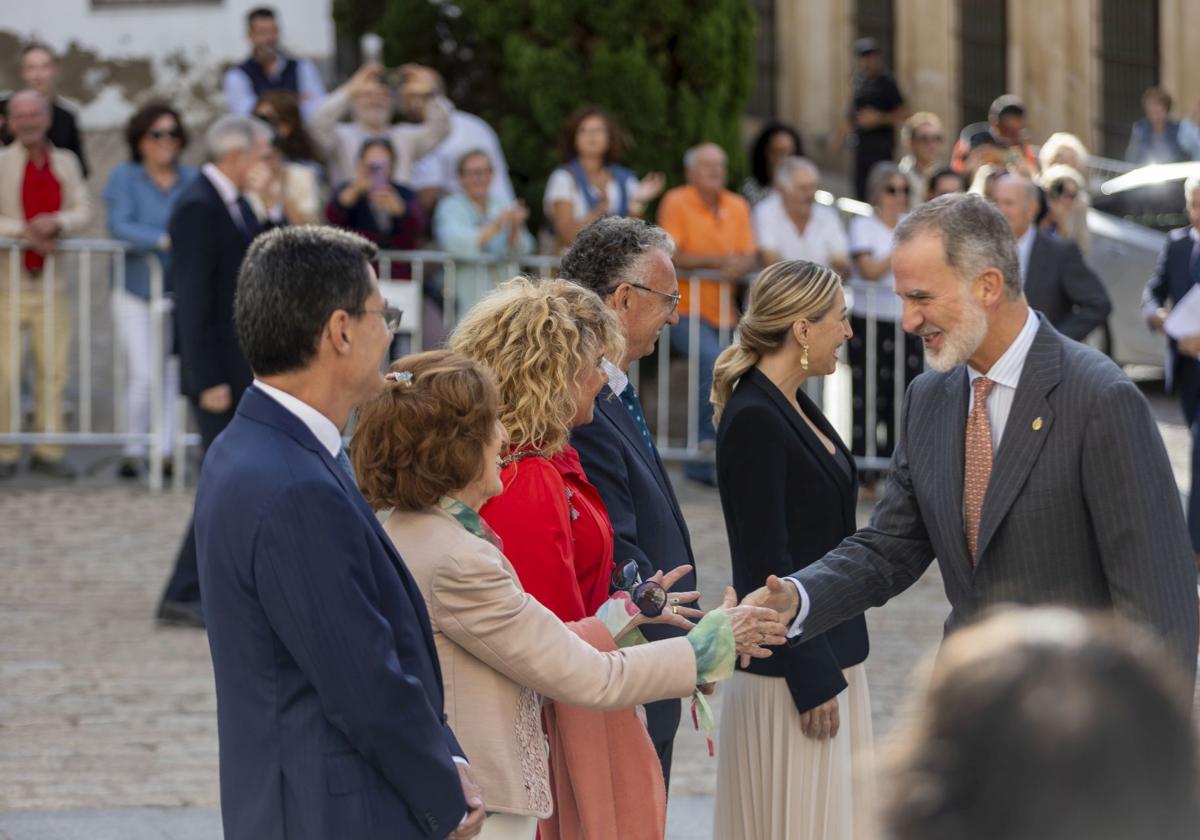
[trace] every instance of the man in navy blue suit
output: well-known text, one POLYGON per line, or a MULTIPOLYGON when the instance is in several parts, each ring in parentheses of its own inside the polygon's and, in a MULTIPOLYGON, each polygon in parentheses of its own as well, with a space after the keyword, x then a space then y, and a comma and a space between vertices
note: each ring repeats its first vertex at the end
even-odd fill
MULTIPOLYGON (((603 360, 609 383, 597 397, 593 423, 574 429, 570 442, 578 451, 588 479, 600 492, 614 528, 614 561, 636 560, 645 579, 658 570, 670 571, 683 564, 695 565, 688 530, 667 473, 648 430, 638 393, 626 374, 634 361, 653 352, 663 327, 678 324, 679 286, 672 260, 675 245, 666 231, 637 219, 606 216, 583 230, 562 260, 562 275, 598 293, 618 315, 626 342, 625 358, 603 360)), ((647 704, 647 725, 661 762, 668 791, 673 742, 681 716, 680 700, 670 700, 647 704)), ((642 628, 650 641, 684 634, 682 630, 662 625, 642 628)), ((694 570, 676 584, 684 592, 697 589, 694 570)))
MULTIPOLYGON (((1200 280, 1200 200, 1200 176, 1192 176, 1185 181, 1184 189, 1190 226, 1171 231, 1160 255, 1155 271, 1144 290, 1143 310, 1152 328, 1161 331, 1168 312, 1168 305, 1175 306, 1200 280)), ((1188 507, 1188 525, 1193 547, 1200 566, 1200 450, 1196 446, 1200 434, 1200 334, 1179 339, 1168 338, 1166 373, 1168 386, 1178 395, 1185 419, 1192 431, 1192 481, 1188 507)))
POLYGON ((355 486, 340 434, 356 405, 383 387, 380 365, 400 316, 383 301, 371 264, 376 248, 358 236, 333 229, 301 227, 273 230, 250 245, 240 273, 235 312, 238 338, 255 378, 238 405, 235 417, 208 451, 197 494, 195 524, 199 571, 217 691, 222 815, 226 840, 349 838, 469 838, 480 832, 484 801, 444 714, 442 677, 422 596, 399 555, 355 486))

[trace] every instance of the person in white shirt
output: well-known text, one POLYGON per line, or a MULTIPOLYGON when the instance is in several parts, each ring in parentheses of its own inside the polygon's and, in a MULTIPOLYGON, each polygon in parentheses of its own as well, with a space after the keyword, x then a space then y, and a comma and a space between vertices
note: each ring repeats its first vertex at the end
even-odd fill
MULTIPOLYGON (((516 199, 508 171, 507 163, 497 134, 487 122, 477 116, 458 109, 450 105, 450 132, 440 144, 416 161, 409 186, 417 193, 427 210, 431 210, 442 196, 463 192, 458 170, 460 162, 467 153, 481 150, 487 154, 493 173, 488 193, 506 207, 511 206, 516 199)), ((400 107, 405 116, 418 122, 424 122, 427 102, 418 83, 414 84, 418 77, 410 75, 399 90, 400 107)), ((445 86, 441 75, 430 69, 437 95, 444 96, 445 86)))
POLYGON ((552 172, 547 182, 544 195, 544 210, 560 249, 568 248, 581 230, 596 220, 608 215, 643 218, 647 203, 661 194, 666 182, 663 173, 650 173, 639 180, 635 173, 619 164, 625 145, 624 133, 613 117, 599 106, 587 106, 578 110, 568 119, 560 143, 561 166, 552 172))
POLYGON ((383 69, 379 64, 365 64, 350 79, 327 96, 313 114, 309 127, 327 162, 330 184, 338 184, 351 180, 355 175, 358 156, 364 142, 375 137, 387 137, 396 154, 392 180, 405 185, 411 184, 415 162, 439 145, 450 134, 450 103, 437 93, 437 76, 431 69, 411 64, 400 68, 409 97, 425 99, 424 121, 418 124, 391 124, 395 109, 392 93, 382 79, 383 69), (347 112, 352 111, 352 122, 340 122, 347 112))
POLYGON ((754 231, 764 266, 783 260, 804 260, 831 267, 844 278, 850 275, 849 245, 836 210, 817 203, 816 195, 820 182, 820 171, 808 158, 788 157, 777 163, 774 179, 775 188, 753 208, 754 231))
POLYGON ((243 63, 227 69, 223 81, 223 90, 227 107, 232 114, 251 115, 260 96, 269 90, 284 90, 292 92, 298 97, 304 118, 309 120, 325 95, 324 85, 318 72, 310 60, 293 58, 279 48, 279 27, 275 12, 267 7, 256 7, 247 14, 247 37, 251 46, 251 54, 243 63))
MULTIPOLYGON (((901 323, 902 308, 894 293, 895 283, 892 266, 895 229, 910 206, 911 183, 893 162, 880 162, 873 167, 867 179, 867 195, 874 211, 871 215, 854 217, 849 224, 849 246, 854 268, 851 279, 851 323, 854 334, 848 344, 848 357, 852 369, 854 401, 852 451, 859 458, 886 459, 892 454, 896 441, 896 414, 908 385, 922 369, 919 340, 904 333, 901 323), (873 375, 869 375, 868 361, 873 359, 873 375)), ((872 497, 878 467, 867 466, 859 472, 865 498, 872 497)))

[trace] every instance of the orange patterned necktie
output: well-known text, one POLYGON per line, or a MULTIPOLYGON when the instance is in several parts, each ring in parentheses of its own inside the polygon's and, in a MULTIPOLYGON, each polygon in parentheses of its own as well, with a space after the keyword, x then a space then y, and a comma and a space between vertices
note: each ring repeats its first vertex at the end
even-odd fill
POLYGON ((969 556, 973 566, 975 562, 979 535, 981 513, 992 467, 993 454, 991 428, 986 405, 988 396, 995 382, 985 377, 979 377, 973 382, 974 404, 966 424, 965 447, 964 496, 964 522, 969 556))

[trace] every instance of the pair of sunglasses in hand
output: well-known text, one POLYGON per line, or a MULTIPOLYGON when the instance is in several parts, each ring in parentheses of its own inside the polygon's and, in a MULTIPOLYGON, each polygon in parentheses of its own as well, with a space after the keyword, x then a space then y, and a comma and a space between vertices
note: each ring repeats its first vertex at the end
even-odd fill
POLYGON ((611 580, 611 591, 624 591, 628 593, 633 603, 645 617, 654 618, 661 615, 668 601, 668 595, 662 585, 655 581, 641 581, 636 561, 631 559, 614 569, 611 580))

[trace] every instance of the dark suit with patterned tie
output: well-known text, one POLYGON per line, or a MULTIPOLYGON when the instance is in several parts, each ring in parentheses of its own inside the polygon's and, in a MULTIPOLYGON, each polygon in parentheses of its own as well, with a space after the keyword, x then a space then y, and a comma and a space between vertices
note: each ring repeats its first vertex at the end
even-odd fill
MULTIPOLYGON (((256 217, 245 198, 237 199, 243 224, 239 224, 208 177, 202 174, 180 195, 167 225, 172 247, 171 277, 175 296, 176 332, 181 365, 182 392, 191 400, 205 451, 233 418, 237 404, 252 381, 251 370, 241 351, 234 322, 234 305, 238 273, 249 244, 260 231, 256 217), (230 385, 233 401, 230 410, 216 414, 198 406, 201 392, 222 384, 230 385)), ((164 601, 191 603, 200 599, 193 528, 190 522, 164 595, 164 601)))
POLYGON ((1164 445, 1144 396, 1122 371, 1101 353, 1068 339, 1041 317, 991 469, 979 522, 977 552, 972 563, 964 523, 965 443, 969 395, 967 369, 962 364, 947 372, 926 372, 915 380, 906 399, 899 445, 893 456, 885 492, 867 525, 817 562, 793 574, 809 595, 811 608, 799 639, 821 632, 890 599, 917 580, 936 556, 951 609, 946 625, 950 631, 996 604, 1053 604, 1112 610, 1146 625, 1165 641, 1188 674, 1195 673, 1198 631, 1196 575, 1180 500, 1164 445))
MULTIPOLYGON (((668 571, 685 564, 695 565, 689 533, 665 468, 647 428, 640 401, 631 382, 619 398, 607 385, 596 398, 593 422, 572 430, 571 443, 578 452, 588 480, 600 491, 614 529, 614 561, 636 560, 644 579, 659 570, 668 571)), ((671 700, 646 704, 648 729, 662 762, 664 777, 669 785, 672 746, 681 716, 680 700, 671 700)), ((646 639, 654 640, 684 635, 682 630, 665 626, 642 627, 646 639)), ((675 588, 684 592, 697 589, 695 570, 681 579, 675 588)))

